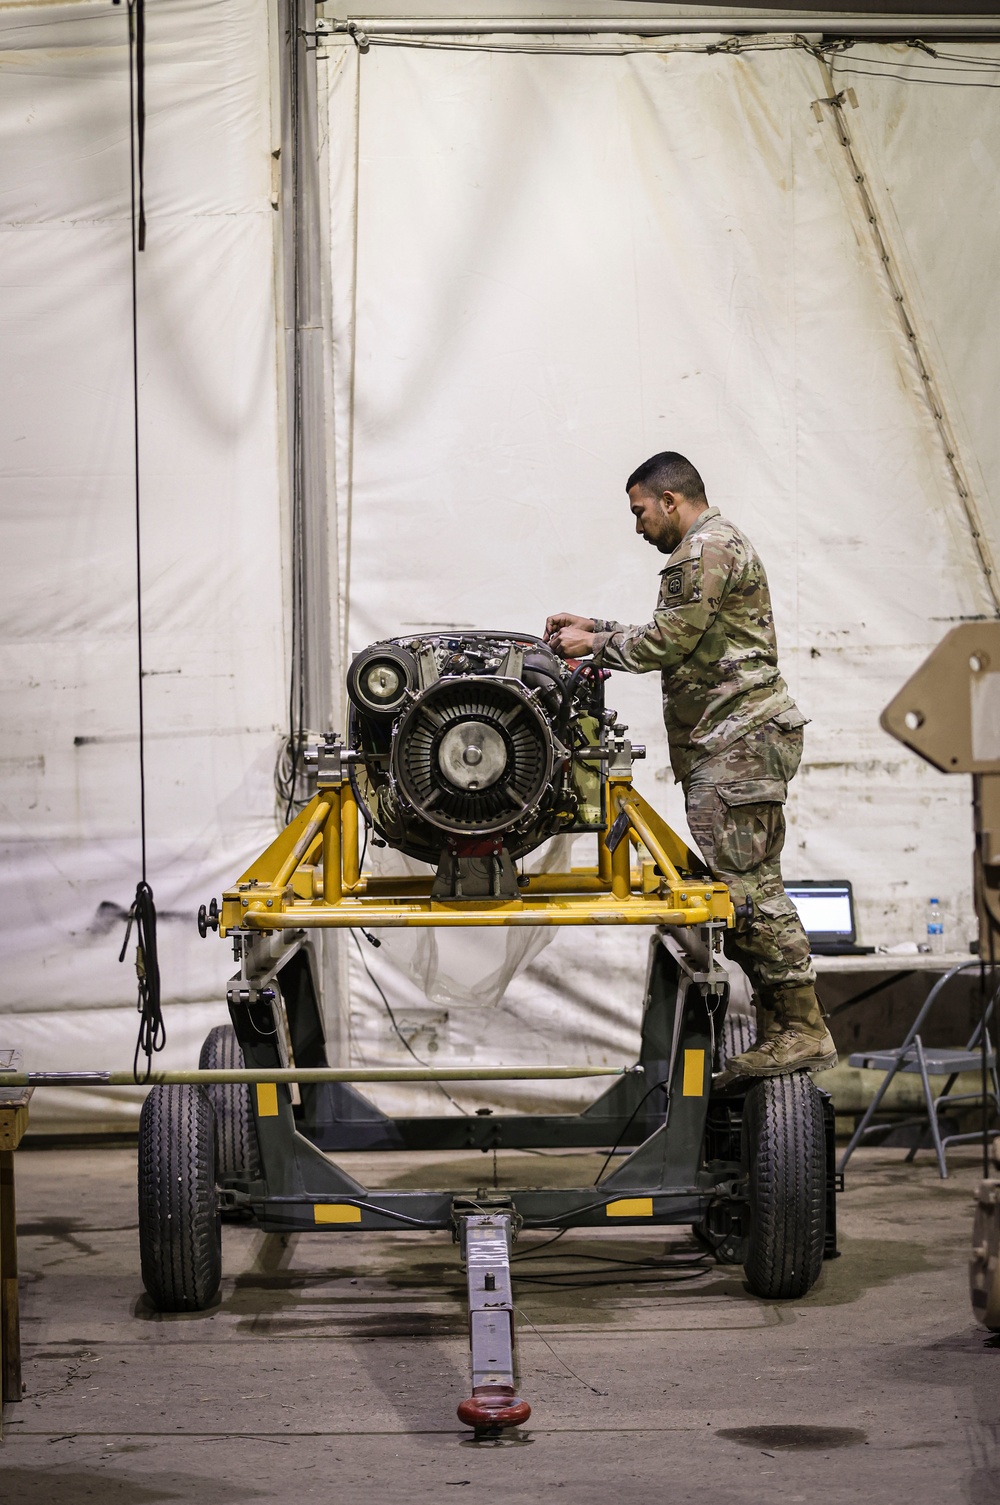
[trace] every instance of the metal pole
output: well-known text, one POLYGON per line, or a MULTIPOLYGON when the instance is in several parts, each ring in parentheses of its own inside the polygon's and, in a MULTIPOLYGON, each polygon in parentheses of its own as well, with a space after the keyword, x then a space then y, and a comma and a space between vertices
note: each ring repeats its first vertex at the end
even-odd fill
MULTIPOLYGON (((141 1085, 208 1085, 282 1083, 314 1084, 327 1082, 368 1083, 463 1081, 551 1080, 619 1076, 638 1068, 574 1066, 537 1067, 459 1067, 347 1068, 313 1067, 258 1069, 166 1071, 154 1072, 141 1085)), ((31 1086, 87 1087, 136 1086, 135 1077, 130 1071, 48 1071, 0 1073, 0 1088, 31 1086)))
POLYGON ((336 525, 328 510, 329 434, 323 291, 324 277, 321 197, 318 178, 319 132, 315 49, 310 39, 316 25, 315 0, 278 0, 282 38, 280 65, 283 113, 280 160, 285 304, 284 309, 287 380, 287 417, 292 511, 293 591, 297 591, 298 662, 292 672, 302 677, 303 728, 324 730, 335 725, 334 704, 341 679, 339 635, 332 630, 330 530, 336 525))
POLYGON ((270 885, 270 889, 275 892, 282 892, 299 864, 303 859, 319 833, 323 830, 324 824, 331 811, 333 798, 332 792, 327 800, 321 801, 317 806, 313 817, 301 834, 270 885))
POLYGON ((680 881, 680 876, 676 868, 666 855, 647 823, 636 808, 634 802, 626 795, 618 797, 618 808, 626 812, 634 830, 653 858, 660 870, 662 877, 668 880, 680 881))
POLYGON ((755 35, 764 34, 855 37, 995 36, 1000 33, 1000 16, 962 17, 924 15, 867 17, 805 13, 795 16, 762 14, 751 17, 690 17, 663 19, 640 16, 586 19, 497 17, 488 19, 355 17, 343 20, 317 19, 317 34, 351 34, 359 39, 391 36, 570 35, 574 36, 597 35, 683 36, 688 35, 755 35))
POLYGON ((335 904, 340 902, 343 896, 342 820, 342 786, 330 792, 332 811, 325 825, 323 843, 323 898, 325 904, 335 904))
POLYGON ((343 886, 352 891, 357 888, 360 880, 359 851, 359 810, 350 781, 341 787, 341 803, 340 816, 341 822, 342 878, 343 886))

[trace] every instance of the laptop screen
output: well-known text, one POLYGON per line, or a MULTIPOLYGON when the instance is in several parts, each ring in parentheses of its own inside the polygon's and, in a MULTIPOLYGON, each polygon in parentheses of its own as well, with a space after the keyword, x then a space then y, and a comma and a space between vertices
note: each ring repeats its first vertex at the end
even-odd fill
POLYGON ((786 893, 795 905, 805 930, 810 939, 834 939, 853 940, 855 933, 851 888, 848 882, 811 883, 785 883, 786 893))

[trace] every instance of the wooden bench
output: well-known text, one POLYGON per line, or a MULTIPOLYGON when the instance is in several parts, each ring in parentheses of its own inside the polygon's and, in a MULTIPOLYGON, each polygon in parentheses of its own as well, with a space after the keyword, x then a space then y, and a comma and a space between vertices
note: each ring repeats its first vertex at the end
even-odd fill
MULTIPOLYGON (((0 1397, 2 1403, 19 1402, 22 1398, 14 1164, 14 1151, 20 1143, 28 1124, 28 1106, 33 1088, 0 1088, 0 1397)), ((0 1407, 0 1435, 2 1435, 2 1407, 0 1407)))

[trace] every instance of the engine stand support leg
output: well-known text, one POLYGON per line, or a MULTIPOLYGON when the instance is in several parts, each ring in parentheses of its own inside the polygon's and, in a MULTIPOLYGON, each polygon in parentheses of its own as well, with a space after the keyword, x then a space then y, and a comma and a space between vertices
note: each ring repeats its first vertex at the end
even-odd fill
POLYGON ((482 1437, 498 1435, 501 1429, 526 1423, 530 1415, 530 1405, 516 1396, 514 1366, 514 1335, 510 1261, 512 1217, 508 1211, 488 1214, 461 1214, 459 1221, 460 1238, 464 1247, 467 1269, 472 1388, 472 1395, 457 1406, 459 1419, 482 1437))

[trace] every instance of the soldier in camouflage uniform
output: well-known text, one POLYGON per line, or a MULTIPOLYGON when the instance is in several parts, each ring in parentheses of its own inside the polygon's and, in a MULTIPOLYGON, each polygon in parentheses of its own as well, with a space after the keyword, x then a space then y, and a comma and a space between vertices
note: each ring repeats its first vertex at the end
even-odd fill
POLYGON ((638 533, 668 557, 652 622, 637 627, 561 613, 548 617, 545 639, 566 658, 592 653, 596 665, 633 672, 661 671, 665 722, 673 770, 684 791, 690 829, 714 877, 727 885, 737 907, 752 901, 752 910, 726 938, 726 951, 744 967, 754 988, 758 1024, 756 1045, 729 1063, 729 1075, 760 1076, 833 1067, 838 1057, 818 1004, 808 942, 795 908, 783 890, 780 868, 787 786, 801 760, 805 719, 796 707, 779 672, 772 610, 764 567, 748 539, 707 503, 700 475, 685 457, 668 451, 651 458, 630 477, 626 486, 638 533))

